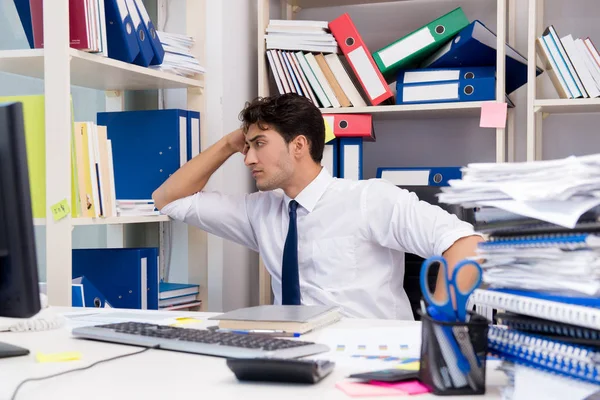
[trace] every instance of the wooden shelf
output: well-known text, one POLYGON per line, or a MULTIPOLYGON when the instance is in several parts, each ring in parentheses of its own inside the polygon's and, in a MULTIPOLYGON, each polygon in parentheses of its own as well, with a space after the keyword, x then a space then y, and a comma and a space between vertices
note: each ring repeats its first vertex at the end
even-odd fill
MULTIPOLYGON (((184 77, 173 74, 131 64, 74 49, 69 49, 71 74, 71 85, 101 90, 138 90, 180 88, 203 88, 203 81, 184 77)), ((0 51, 0 71, 40 79, 44 79, 44 49, 27 49, 25 50, 10 50, 0 51)))
POLYGON ((386 3, 392 2, 407 1, 405 0, 286 0, 287 4, 297 7, 306 9, 307 8, 316 8, 333 7, 351 5, 367 4, 386 3))
POLYGON ((585 113, 591 113, 600 112, 600 98, 587 98, 583 99, 552 99, 534 100, 534 111, 538 112, 558 114, 585 113))
POLYGON ((380 106, 352 107, 332 108, 320 109, 323 114, 352 113, 365 113, 372 114, 374 120, 426 118, 459 118, 480 116, 481 107, 484 102, 455 102, 453 103, 415 104, 405 105, 388 105, 380 106))

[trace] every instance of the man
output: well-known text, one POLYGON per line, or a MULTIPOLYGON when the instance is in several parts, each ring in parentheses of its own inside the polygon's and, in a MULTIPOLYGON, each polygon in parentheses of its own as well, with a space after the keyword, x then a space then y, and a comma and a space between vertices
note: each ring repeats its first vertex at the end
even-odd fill
MULTIPOLYGON (((460 260, 473 255, 480 237, 475 235, 471 225, 435 206, 419 201, 416 195, 379 179, 355 181, 334 178, 320 164, 324 147, 325 129, 322 113, 307 99, 292 93, 254 100, 241 112, 242 128, 230 133, 179 169, 153 195, 156 207, 173 218, 199 227, 206 231, 246 246, 260 253, 272 279, 275 304, 327 304, 340 306, 347 317, 414 319, 403 285, 405 252, 415 253, 422 257, 443 254, 451 267, 460 260), (238 152, 245 154, 245 164, 251 171, 260 192, 243 195, 231 195, 202 191, 212 174, 231 156, 238 152)), ((446 295, 443 285, 437 284, 435 296, 442 298, 446 295)), ((473 276, 460 276, 462 286, 473 282, 473 276)))

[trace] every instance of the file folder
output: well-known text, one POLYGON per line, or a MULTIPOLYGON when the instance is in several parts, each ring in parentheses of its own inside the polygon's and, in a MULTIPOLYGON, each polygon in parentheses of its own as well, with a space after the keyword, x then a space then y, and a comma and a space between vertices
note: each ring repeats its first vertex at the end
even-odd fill
POLYGON ((132 63, 138 57, 140 50, 137 37, 137 33, 134 28, 132 18, 128 10, 127 5, 124 0, 105 0, 105 9, 106 25, 108 45, 108 57, 129 63, 132 63))
POLYGON ((462 179, 461 167, 379 167, 377 170, 377 178, 384 179, 397 186, 403 187, 424 186, 439 187, 448 186, 448 181, 454 179, 462 179))
POLYGON ((105 297, 93 284, 87 277, 83 276, 72 280, 72 307, 79 307, 106 308, 112 308, 112 307, 105 297))
POLYGON ((153 51, 153 57, 151 58, 150 65, 159 65, 163 63, 164 57, 165 52, 161 42, 156 31, 156 29, 144 5, 142 0, 135 0, 135 5, 140 16, 142 21, 142 27, 145 31, 146 37, 150 44, 153 51))
POLYGON ((321 163, 321 165, 329 171, 333 177, 339 177, 339 161, 338 157, 339 151, 339 139, 334 139, 324 144, 323 157, 321 163))
POLYGON ((134 64, 146 67, 149 66, 154 56, 154 51, 150 42, 144 25, 134 0, 125 0, 128 11, 131 18, 137 41, 139 48, 138 54, 133 61, 134 64))
POLYGON ((373 53, 373 57, 379 69, 388 82, 392 82, 396 77, 397 72, 401 69, 416 67, 420 62, 455 36, 464 28, 469 25, 469 21, 460 6, 452 11, 434 20, 428 24, 414 31, 408 35, 396 41, 373 53))
POLYGON ((142 257, 146 258, 147 262, 147 309, 154 310, 159 310, 159 288, 160 282, 159 257, 158 248, 150 247, 148 248, 137 248, 140 250, 142 257))
POLYGON ((359 180, 363 180, 363 172, 362 170, 363 156, 362 152, 363 148, 363 142, 362 138, 349 138, 339 138, 339 161, 340 165, 339 170, 339 177, 344 179, 359 180))
POLYGON ((97 124, 107 126, 108 138, 111 142, 112 148, 116 196, 117 200, 146 200, 152 198, 152 193, 172 174, 188 161, 187 145, 188 141, 188 110, 170 109, 172 110, 154 110, 97 113, 97 124))
POLYGON ((496 82, 495 78, 485 78, 463 79, 456 81, 448 81, 408 84, 404 84, 398 80, 397 85, 397 89, 396 104, 402 104, 433 103, 452 102, 481 101, 496 100, 496 82))
POLYGON ((333 133, 337 138, 346 137, 358 137, 368 141, 375 141, 375 137, 371 114, 325 114, 323 117, 333 129, 333 133))
POLYGON ((329 28, 351 68, 361 85, 371 105, 378 105, 394 96, 383 76, 380 72, 372 56, 347 12, 329 23, 329 28))
POLYGON ((32 50, 35 46, 34 43, 34 39, 31 14, 30 5, 30 0, 13 0, 23 28, 30 47, 32 50))
POLYGON ((200 113, 195 111, 188 111, 187 131, 187 145, 188 161, 197 156, 200 152, 201 145, 200 118, 200 113))
MULTIPOLYGON (((443 68, 467 66, 471 67, 482 66, 496 66, 496 50, 497 36, 480 21, 476 20, 459 32, 455 39, 449 42, 433 54, 419 66, 423 68, 443 68)), ((527 82, 527 59, 506 43, 505 49, 506 53, 505 64, 506 69, 505 74, 506 92, 510 94, 527 82)), ((536 68, 536 75, 542 74, 542 69, 536 68)))
POLYGON ((399 72, 397 82, 404 84, 408 84, 432 82, 465 80, 479 78, 495 78, 496 72, 495 66, 491 66, 489 67, 468 67, 446 68, 428 68, 403 70, 399 72))

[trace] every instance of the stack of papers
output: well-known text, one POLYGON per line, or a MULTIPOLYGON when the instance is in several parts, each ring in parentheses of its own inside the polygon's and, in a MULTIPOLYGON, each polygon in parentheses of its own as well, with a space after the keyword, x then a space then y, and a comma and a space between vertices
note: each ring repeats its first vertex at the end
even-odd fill
POLYGON ((151 216, 160 215, 160 212, 155 208, 154 201, 150 199, 151 200, 117 200, 117 216, 151 216))
POLYGON ((572 229, 582 215, 600 204, 600 154, 587 156, 579 157, 572 156, 564 159, 545 161, 501 164, 489 163, 470 164, 463 169, 464 179, 449 181, 449 187, 442 188, 438 201, 445 203, 479 207, 494 207, 514 214, 552 223, 572 229))
POLYGON ((283 20, 271 20, 266 30, 266 50, 274 49, 298 51, 318 52, 325 53, 338 53, 339 49, 335 39, 328 29, 328 21, 283 20))
POLYGON ((198 60, 191 54, 191 49, 194 44, 194 39, 190 36, 157 31, 158 36, 165 51, 163 62, 161 65, 153 66, 149 67, 163 71, 173 73, 182 76, 191 77, 197 74, 201 74, 205 73, 205 68, 201 66, 198 60))

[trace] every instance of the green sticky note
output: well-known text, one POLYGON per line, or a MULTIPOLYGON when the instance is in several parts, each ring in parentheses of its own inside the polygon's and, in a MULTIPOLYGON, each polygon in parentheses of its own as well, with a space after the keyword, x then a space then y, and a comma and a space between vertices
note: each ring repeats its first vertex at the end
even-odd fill
POLYGON ((69 214, 70 210, 70 208, 68 203, 66 199, 63 199, 63 200, 51 206, 51 210, 54 220, 57 221, 65 217, 69 214))

